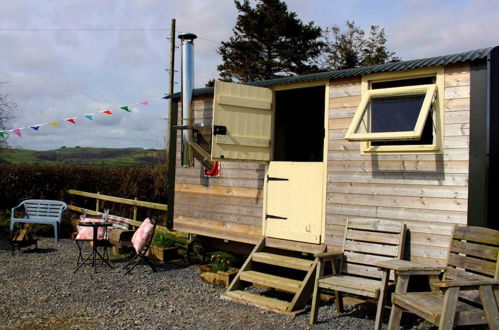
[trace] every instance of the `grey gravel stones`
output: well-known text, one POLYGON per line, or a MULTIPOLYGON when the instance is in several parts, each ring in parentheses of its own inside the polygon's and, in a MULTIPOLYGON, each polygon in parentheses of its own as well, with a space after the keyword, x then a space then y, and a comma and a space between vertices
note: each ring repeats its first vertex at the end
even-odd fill
MULTIPOLYGON (((29 329, 127 329, 131 328, 168 329, 309 329, 307 313, 294 318, 219 299, 223 289, 201 282, 196 266, 184 268, 172 265, 159 265, 159 270, 154 273, 144 265, 138 265, 130 275, 124 275, 119 268, 124 262, 114 262, 115 270, 100 266, 97 274, 93 274, 91 266, 85 266, 74 274, 77 250, 72 241, 64 239, 57 243, 50 239, 41 238, 39 242, 40 250, 11 256, 7 242, 0 242, 0 329, 20 328, 29 329)), ((374 315, 367 315, 353 311, 338 316, 331 305, 321 307, 318 324, 313 327, 319 329, 371 329, 374 324, 374 315)))

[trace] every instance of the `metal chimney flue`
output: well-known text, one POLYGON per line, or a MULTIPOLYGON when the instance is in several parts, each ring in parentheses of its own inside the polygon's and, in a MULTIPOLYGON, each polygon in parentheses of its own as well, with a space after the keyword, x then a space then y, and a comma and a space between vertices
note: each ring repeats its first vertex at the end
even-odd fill
POLYGON ((181 165, 187 167, 193 166, 193 152, 190 146, 193 137, 192 130, 192 99, 194 80, 194 45, 193 41, 198 37, 194 34, 190 33, 185 33, 178 36, 181 41, 181 72, 182 76, 181 80, 182 88, 182 124, 183 128, 182 132, 181 165))

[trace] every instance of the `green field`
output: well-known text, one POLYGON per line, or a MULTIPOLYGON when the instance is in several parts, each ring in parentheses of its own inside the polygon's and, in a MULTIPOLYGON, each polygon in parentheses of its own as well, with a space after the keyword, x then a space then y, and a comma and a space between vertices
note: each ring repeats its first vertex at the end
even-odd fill
POLYGON ((153 149, 131 148, 120 149, 112 148, 87 148, 82 147, 68 148, 64 147, 56 150, 41 151, 22 149, 13 149, 0 151, 0 163, 5 162, 15 164, 81 164, 123 166, 136 166, 143 165, 164 164, 166 161, 166 151, 153 149))

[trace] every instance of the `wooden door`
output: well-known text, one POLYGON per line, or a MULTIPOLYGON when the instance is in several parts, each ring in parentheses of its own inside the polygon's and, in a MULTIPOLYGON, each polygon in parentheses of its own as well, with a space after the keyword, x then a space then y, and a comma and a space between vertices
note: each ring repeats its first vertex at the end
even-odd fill
POLYGON ((270 162, 266 182, 266 201, 265 216, 265 236, 310 243, 320 243, 323 223, 324 193, 324 163, 320 162, 270 162))
POLYGON ((270 161, 270 148, 272 113, 272 90, 266 88, 216 81, 214 94, 213 117, 212 159, 266 162, 270 161))

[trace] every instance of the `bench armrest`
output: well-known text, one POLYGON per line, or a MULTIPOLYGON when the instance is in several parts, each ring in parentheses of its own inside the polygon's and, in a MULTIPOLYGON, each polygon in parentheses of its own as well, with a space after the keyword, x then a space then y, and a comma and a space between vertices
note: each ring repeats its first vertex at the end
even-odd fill
POLYGON ((490 285, 499 285, 499 281, 497 280, 453 280, 451 281, 440 281, 432 283, 433 286, 440 289, 443 289, 455 287, 467 288, 474 287, 490 285))
POLYGON ((399 272, 417 272, 423 274, 430 272, 436 272, 436 271, 440 272, 446 268, 438 265, 424 264, 405 260, 395 259, 396 258, 378 262, 375 264, 379 268, 384 269, 388 269, 393 270, 399 272))

